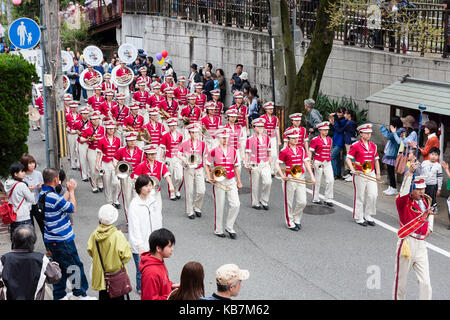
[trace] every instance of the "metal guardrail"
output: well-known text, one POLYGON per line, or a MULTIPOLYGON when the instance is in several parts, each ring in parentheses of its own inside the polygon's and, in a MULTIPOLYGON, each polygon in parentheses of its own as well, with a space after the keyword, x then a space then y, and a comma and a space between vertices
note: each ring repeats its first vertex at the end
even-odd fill
MULTIPOLYGON (((122 13, 164 16, 199 22, 260 31, 266 31, 269 19, 269 1, 265 0, 111 0, 109 7, 101 6, 104 0, 97 0, 100 6, 92 15, 91 23, 99 24, 122 13)), ((419 42, 418 32, 413 30, 406 32, 402 28, 402 21, 392 21, 382 20, 381 29, 375 30, 368 27, 367 18, 364 12, 348 12, 350 19, 335 30, 335 40, 341 41, 346 45, 351 45, 386 50, 397 53, 406 52, 417 52, 423 55, 424 51, 419 42)), ((420 0, 414 3, 416 9, 407 9, 410 14, 424 19, 435 27, 444 30, 439 38, 428 42, 429 52, 447 57, 448 12, 444 10, 441 0, 420 0)), ((287 0, 291 18, 296 17, 296 23, 300 28, 305 38, 311 38, 316 21, 316 12, 319 4, 319 0, 287 0)))

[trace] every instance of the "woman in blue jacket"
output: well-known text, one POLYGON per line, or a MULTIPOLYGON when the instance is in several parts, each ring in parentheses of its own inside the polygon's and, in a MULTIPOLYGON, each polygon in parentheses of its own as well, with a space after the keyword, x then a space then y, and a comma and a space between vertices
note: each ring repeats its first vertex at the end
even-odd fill
POLYGON ((342 172, 342 161, 341 154, 344 148, 344 131, 343 129, 347 121, 344 117, 345 108, 339 107, 335 114, 330 114, 329 118, 330 122, 333 126, 334 131, 333 136, 333 147, 331 155, 331 159, 333 171, 335 179, 342 179, 341 170, 342 172))

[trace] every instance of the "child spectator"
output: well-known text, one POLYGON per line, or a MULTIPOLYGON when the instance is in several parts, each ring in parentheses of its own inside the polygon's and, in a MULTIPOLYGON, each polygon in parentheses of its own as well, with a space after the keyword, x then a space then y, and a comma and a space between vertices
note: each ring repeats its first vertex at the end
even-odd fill
POLYGON ((142 253, 139 268, 141 275, 141 300, 167 300, 168 297, 173 289, 179 288, 180 284, 174 284, 169 278, 167 269, 164 263, 164 258, 170 258, 173 252, 173 246, 175 243, 175 238, 172 232, 164 228, 162 228, 152 232, 149 238, 149 243, 150 251, 142 253))
POLYGON ((434 147, 430 149, 429 156, 429 160, 422 161, 422 175, 426 176, 425 182, 426 186, 425 193, 431 197, 433 201, 432 203, 435 204, 436 202, 436 197, 440 196, 440 192, 442 185, 443 176, 442 171, 442 167, 438 161, 440 154, 440 150, 434 147))

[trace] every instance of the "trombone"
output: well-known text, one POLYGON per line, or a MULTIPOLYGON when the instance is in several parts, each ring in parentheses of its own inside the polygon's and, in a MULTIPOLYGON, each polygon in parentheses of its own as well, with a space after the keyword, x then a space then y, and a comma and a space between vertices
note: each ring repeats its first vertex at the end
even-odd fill
POLYGON ((314 184, 314 182, 310 180, 300 179, 300 178, 303 173, 303 171, 300 165, 295 165, 290 169, 281 169, 282 171, 287 172, 293 176, 293 178, 289 178, 288 182, 289 181, 290 181, 303 184, 314 184))
POLYGON ((216 181, 216 182, 212 184, 227 192, 228 191, 232 190, 231 189, 230 187, 220 182, 223 181, 225 178, 227 173, 226 170, 223 166, 215 166, 211 171, 216 181))
POLYGON ((361 167, 362 173, 360 172, 357 173, 359 176, 373 182, 380 183, 384 183, 384 181, 380 179, 378 179, 369 175, 369 173, 373 171, 373 167, 372 162, 368 161, 366 161, 361 165, 356 165, 361 167))

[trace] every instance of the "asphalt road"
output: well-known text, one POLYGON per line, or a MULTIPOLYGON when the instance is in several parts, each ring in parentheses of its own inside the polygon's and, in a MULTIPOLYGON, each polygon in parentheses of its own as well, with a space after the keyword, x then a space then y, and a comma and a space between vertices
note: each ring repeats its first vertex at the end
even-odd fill
MULTIPOLYGON (((171 280, 177 283, 183 266, 188 261, 200 261, 205 268, 205 291, 208 296, 215 290, 215 270, 222 264, 235 263, 241 268, 250 270, 250 279, 244 282, 238 299, 391 299, 394 277, 394 253, 396 245, 396 235, 393 231, 398 225, 393 197, 380 196, 378 201, 377 226, 364 228, 354 223, 350 209, 353 202, 353 191, 350 183, 335 181, 335 200, 339 203, 331 210, 327 207, 312 206, 309 192, 307 211, 314 214, 304 214, 302 222, 303 230, 294 233, 285 227, 283 216, 283 197, 280 180, 273 180, 269 211, 251 209, 249 189, 249 176, 245 171, 242 178, 244 188, 240 195, 241 205, 235 228, 239 239, 219 238, 213 235, 214 209, 211 185, 207 184, 202 217, 194 220, 187 219, 184 210, 184 194, 179 201, 170 201, 163 182, 163 226, 175 233, 176 243, 173 256, 165 261, 171 280)), ((92 194, 89 183, 81 182, 79 172, 70 170, 69 177, 77 179, 78 187, 76 193, 78 209, 74 217, 75 240, 81 259, 85 266, 85 272, 89 274, 91 260, 86 251, 88 238, 98 223, 97 213, 104 200, 104 193, 92 194)), ((450 237, 444 226, 437 223, 433 234, 428 241, 439 249, 429 250, 430 270, 434 299, 450 299, 449 265, 450 259, 450 237)), ((45 166, 45 143, 40 141, 38 132, 31 132, 29 140, 29 150, 37 159, 41 171, 45 166)), ((412 270, 408 278, 407 299, 418 299, 418 287, 415 275, 412 270)), ((133 286, 135 282, 135 268, 132 259, 127 266, 133 286)), ((116 225, 125 226, 125 217, 122 210, 116 225)), ((140 299, 134 290, 130 298, 140 299)), ((36 249, 43 251, 43 246, 40 242, 36 249)), ((97 295, 95 291, 89 290, 89 295, 97 295)))

